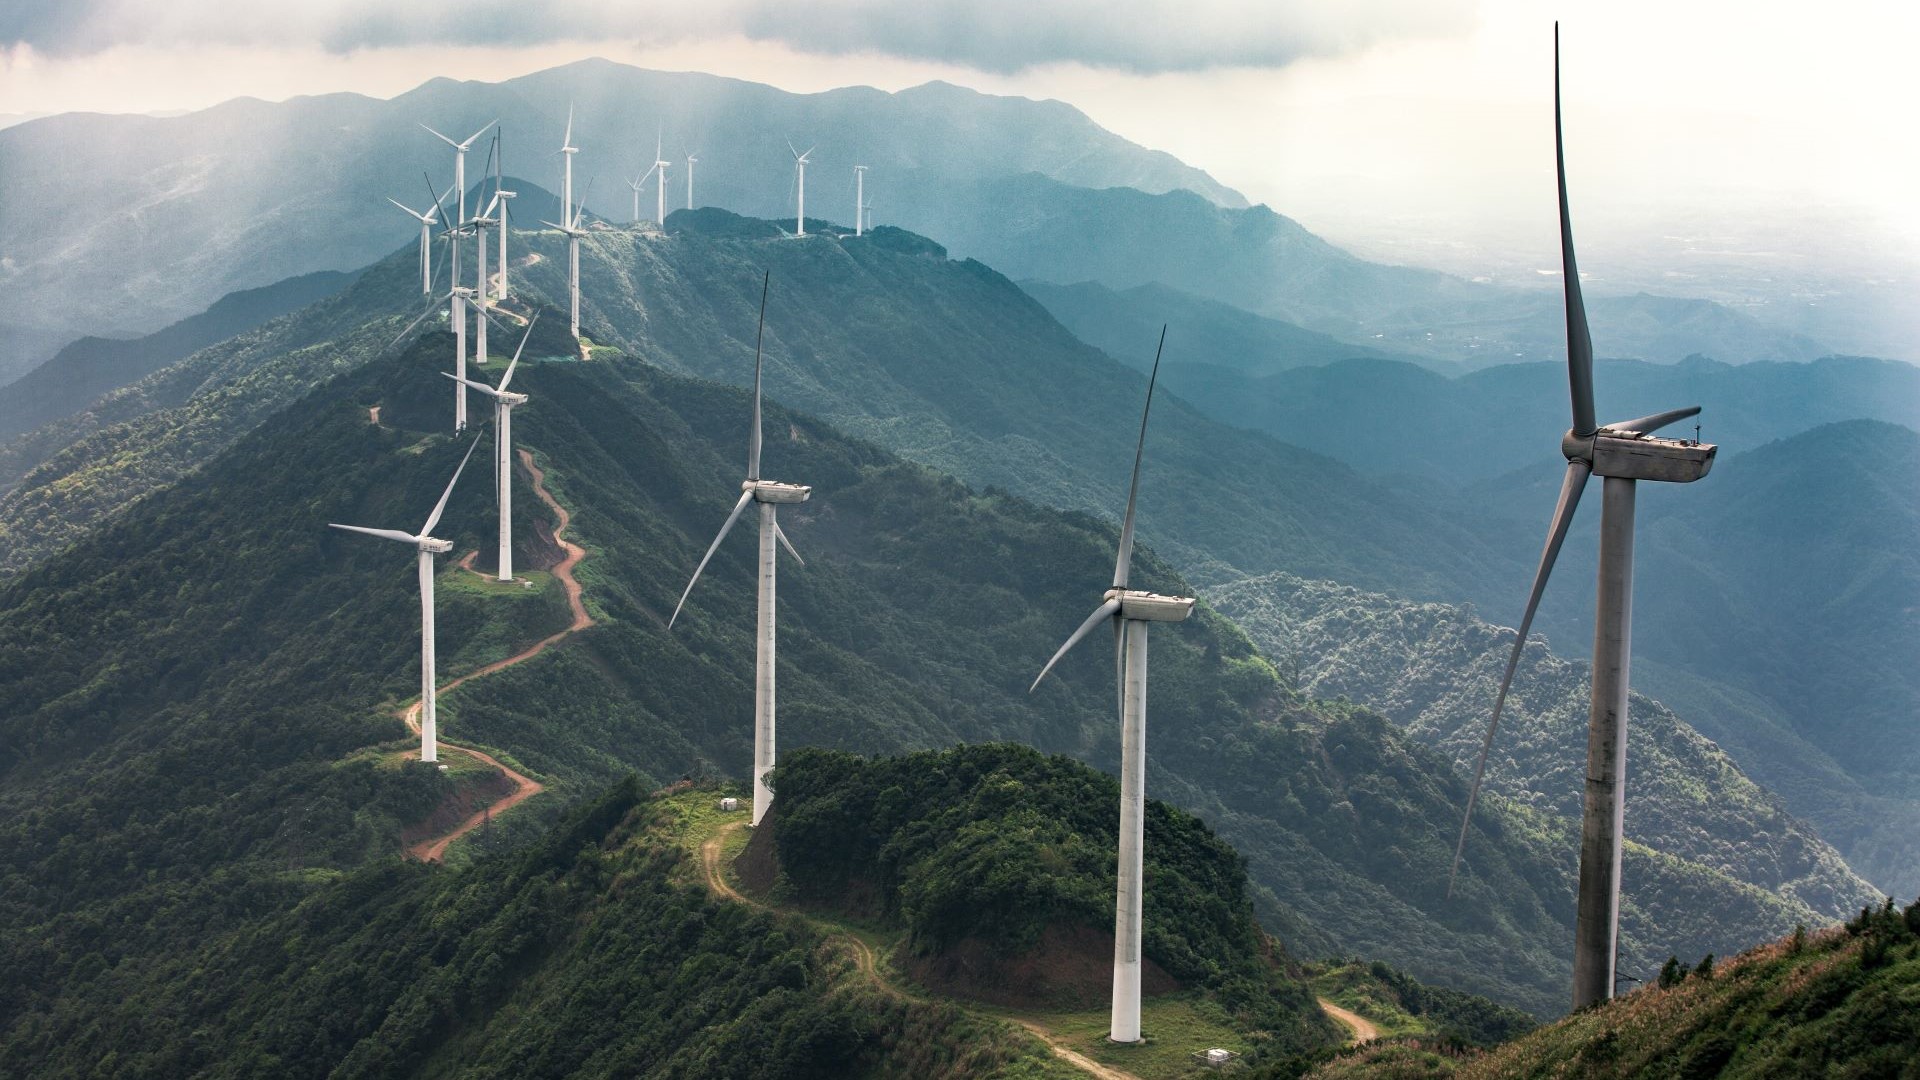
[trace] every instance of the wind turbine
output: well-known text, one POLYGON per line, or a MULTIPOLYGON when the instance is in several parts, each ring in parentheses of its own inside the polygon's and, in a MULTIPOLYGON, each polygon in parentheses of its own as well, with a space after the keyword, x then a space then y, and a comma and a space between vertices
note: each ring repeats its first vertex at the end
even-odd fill
POLYGON ((1495 702, 1491 722, 1480 752, 1449 879, 1450 897, 1495 732, 1535 613, 1590 474, 1604 477, 1586 779, 1584 793, 1575 939, 1573 1008, 1577 1010, 1614 996, 1618 926, 1629 680, 1633 543, 1636 484, 1641 480, 1688 484, 1708 474, 1718 447, 1650 436, 1660 428, 1700 412, 1698 405, 1602 426, 1596 423, 1593 386, 1593 354, 1572 240, 1561 120, 1558 27, 1555 23, 1555 108, 1556 159, 1573 427, 1560 440, 1568 466, 1526 606, 1495 702))
POLYGON ((457 211, 456 224, 464 223, 466 210, 464 176, 464 161, 465 155, 476 140, 497 122, 497 120, 490 121, 466 140, 458 142, 422 123, 419 125, 454 148, 456 154, 454 186, 457 192, 457 211))
POLYGON ((805 170, 809 157, 815 147, 811 147, 805 152, 797 152, 789 139, 788 144, 796 162, 797 190, 796 236, 805 237, 804 216, 805 170))
POLYGON ((1104 594, 1103 601, 1054 654, 1030 688, 1030 694, 1066 653, 1103 623, 1111 621, 1115 635, 1122 745, 1118 875, 1110 1040, 1123 1044, 1140 1041, 1141 949, 1145 781, 1146 687, 1149 627, 1152 622, 1180 622, 1188 617, 1196 600, 1128 589, 1137 496, 1147 423, 1165 332, 1164 325, 1143 411, 1112 587, 1104 594))
MULTIPOLYGON (((468 222, 476 239, 476 278, 473 299, 480 316, 476 321, 475 362, 484 365, 488 361, 487 322, 485 314, 488 303, 488 284, 487 261, 488 241, 486 230, 496 223, 492 215, 500 201, 497 195, 468 222)), ((498 150, 496 137, 495 145, 490 152, 490 165, 494 159, 493 151, 498 150)))
POLYGON ((694 209, 694 196, 693 192, 694 168, 699 159, 696 155, 689 154, 686 160, 687 178, 687 209, 694 209))
POLYGON ((862 217, 864 212, 864 174, 868 167, 864 165, 855 165, 854 169, 856 176, 856 236, 861 236, 864 232, 862 217))
MULTIPOLYGON (((579 258, 579 238, 585 234, 579 227, 581 217, 584 212, 584 202, 576 209, 572 218, 566 225, 544 221, 541 223, 567 234, 569 246, 570 332, 577 338, 579 331, 580 283, 579 258)), ((586 189, 590 193, 592 179, 586 189)))
POLYGON ((637 225, 640 219, 640 196, 644 188, 644 182, 653 172, 651 168, 647 173, 642 174, 626 182, 632 191, 632 210, 630 220, 632 224, 637 225))
POLYGON ((329 523, 330 527, 413 545, 417 553, 417 565, 422 604, 421 761, 429 763, 437 762, 437 734, 435 689, 434 604, 434 555, 452 550, 451 541, 434 538, 430 534, 441 518, 453 489, 478 443, 476 438, 471 443, 456 472, 417 535, 402 531, 329 523))
POLYGON ((759 331, 757 335, 752 424, 747 461, 747 475, 738 500, 695 570, 669 622, 670 630, 699 576, 750 501, 760 503, 755 686, 755 733, 753 767, 754 797, 752 824, 758 825, 770 805, 773 793, 765 781, 775 764, 776 538, 798 562, 804 564, 776 521, 776 506, 807 501, 811 487, 761 479, 761 344, 769 276, 764 278, 759 331))
POLYGON ((528 401, 526 394, 512 393, 507 390, 538 315, 538 311, 529 321, 521 341, 497 388, 449 373, 442 373, 495 400, 496 490, 499 515, 498 530, 497 578, 501 582, 512 581, 511 502, 511 409, 528 401))
MULTIPOLYGON (((432 227, 437 223, 440 210, 440 200, 435 200, 426 212, 419 212, 389 197, 389 202, 421 223, 420 246, 420 266, 422 277, 423 295, 431 296, 433 289, 432 282, 431 235, 432 227)), ((432 187, 429 179, 429 194, 432 195, 432 187)))

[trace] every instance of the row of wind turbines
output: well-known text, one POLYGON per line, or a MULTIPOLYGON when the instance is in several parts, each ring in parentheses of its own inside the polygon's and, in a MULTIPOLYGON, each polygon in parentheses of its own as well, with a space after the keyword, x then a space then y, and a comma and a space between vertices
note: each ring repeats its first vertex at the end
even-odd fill
MULTIPOLYGON (((1573 1006, 1579 1009, 1614 996, 1616 983, 1630 632, 1634 498, 1638 481, 1688 483, 1707 475, 1718 449, 1710 444, 1654 437, 1661 428, 1699 412, 1697 405, 1603 426, 1595 420, 1592 348, 1576 264, 1565 175, 1557 26, 1554 65, 1556 159, 1572 425, 1560 444, 1568 469, 1483 741, 1448 881, 1450 899, 1495 735, 1539 603, 1585 486, 1594 474, 1604 478, 1599 574, 1575 939, 1573 1006)), ((1129 588, 1136 510, 1152 399, 1167 335, 1163 326, 1143 406, 1112 581, 1099 603, 1043 666, 1030 691, 1039 685, 1067 653, 1105 624, 1113 632, 1121 753, 1118 860, 1110 1038, 1123 1044, 1140 1041, 1148 632, 1154 622, 1180 623, 1191 614, 1196 600, 1129 588)), ((759 504, 752 822, 761 822, 775 795, 767 782, 776 760, 776 597, 778 548, 801 560, 777 520, 778 506, 805 502, 812 488, 761 477, 762 344, 769 279, 763 279, 746 472, 737 501, 690 577, 668 625, 671 629, 707 565, 750 504, 759 504)), ((415 546, 422 600, 422 760, 434 761, 432 559, 452 544, 430 536, 465 465, 465 458, 419 533, 335 526, 415 546)), ((501 567, 509 567, 508 446, 512 408, 527 398, 507 391, 519 351, 497 388, 465 378, 463 369, 450 374, 463 392, 470 388, 495 398, 501 567)), ((804 235, 804 181, 809 152, 793 151, 796 169, 796 235, 804 235)), ((663 217, 667 163, 656 150, 654 168, 633 182, 636 215, 641 182, 657 175, 656 198, 663 217)), ((568 221, 575 334, 578 303, 578 210, 568 221)), ((433 218, 422 216, 422 287, 433 291, 427 249, 433 218)), ((561 151, 567 158, 562 201, 571 206, 571 122, 561 151)), ((456 188, 464 176, 462 159, 480 133, 456 148, 456 188)), ((857 203, 864 215, 864 167, 856 167, 857 203)), ((454 304, 462 298, 456 244, 454 304)), ((492 204, 470 224, 488 220, 500 196, 492 204)), ((504 211, 500 284, 504 296, 504 211)))

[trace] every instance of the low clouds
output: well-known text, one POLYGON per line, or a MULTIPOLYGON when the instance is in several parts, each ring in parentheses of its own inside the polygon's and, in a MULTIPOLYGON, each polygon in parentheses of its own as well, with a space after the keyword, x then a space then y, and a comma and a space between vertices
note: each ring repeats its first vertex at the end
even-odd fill
POLYGON ((609 39, 646 45, 666 45, 724 37, 741 37, 826 55, 871 52, 1006 73, 1062 62, 1140 73, 1195 71, 1221 67, 1280 67, 1303 57, 1340 55, 1391 39, 1462 33, 1474 23, 1472 0, 1001 0, 685 0, 670 5, 626 0, 470 0, 445 6, 365 0, 278 4, 245 0, 26 0, 0 6, 0 45, 24 44, 43 54, 73 57, 120 45, 320 47, 334 52, 416 45, 506 46, 609 39))

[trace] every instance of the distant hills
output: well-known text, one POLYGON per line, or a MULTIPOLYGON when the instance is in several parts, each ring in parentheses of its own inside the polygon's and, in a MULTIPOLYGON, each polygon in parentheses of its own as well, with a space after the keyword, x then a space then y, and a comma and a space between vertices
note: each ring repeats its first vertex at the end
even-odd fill
MULTIPOLYGON (((335 380, 287 400, 303 356, 261 358, 253 374, 152 423, 157 462, 176 452, 196 465, 81 532, 78 542, 0 587, 0 652, 9 666, 0 703, 0 796, 12 909, 5 948, 26 950, 44 995, 94 976, 78 967, 100 920, 125 922, 123 937, 168 952, 238 928, 242 910, 210 918, 211 896, 258 889, 257 911, 296 901, 321 874, 285 878, 287 866, 345 871, 392 849, 388 821, 411 804, 403 775, 335 764, 402 738, 393 711, 412 678, 416 626, 408 567, 325 532, 325 520, 410 521, 430 500, 461 448, 446 438, 445 332, 434 330, 402 355, 342 365, 335 380), (77 879, 65 869, 76 850, 99 872, 77 879)), ((1260 916, 1308 954, 1363 948, 1411 972, 1548 1013, 1561 1003, 1572 837, 1563 820, 1489 809, 1465 894, 1448 904, 1441 885, 1464 785, 1445 760, 1367 710, 1300 699, 1231 622, 1205 613, 1155 650, 1156 744, 1152 791, 1199 814, 1248 857, 1260 916)), ((955 483, 778 407, 769 416, 769 472, 816 485, 816 498, 789 528, 809 564, 783 584, 783 732, 789 749, 810 743, 869 753, 1010 738, 1112 767, 1112 674, 1093 653, 1068 659, 1060 683, 1026 694, 1033 671, 1111 555, 1112 526, 955 483)), ((743 548, 723 549, 708 572, 714 583, 671 635, 661 624, 737 479, 744 395, 659 371, 651 338, 588 362, 537 364, 515 381, 535 398, 515 430, 542 457, 591 557, 581 571, 602 626, 443 705, 445 735, 499 748, 550 791, 496 825, 491 843, 512 847, 559 809, 634 768, 653 778, 744 770, 751 586, 743 548)), ((705 351, 743 361, 755 291, 726 245, 608 232, 589 241, 678 247, 675 275, 699 282, 704 259, 723 272, 702 290, 650 290, 635 314, 711 332, 705 351), (704 317, 695 295, 726 305, 704 317)), ((920 338, 893 336, 900 367, 833 369, 824 357, 862 357, 859 339, 812 337, 852 295, 830 294, 812 319, 795 310, 811 297, 783 292, 769 319, 771 386, 890 373, 898 386, 957 376, 920 338)), ((1822 916, 1813 908, 1675 855, 1649 863, 1671 905, 1649 913, 1648 942, 1712 948, 1680 913, 1711 908, 1758 935, 1822 916)), ((1021 298, 1006 280, 881 233, 871 245, 758 240, 758 256, 822 261, 815 284, 883 258, 897 288, 1021 298)), ((552 625, 552 586, 504 605, 445 568, 440 653, 447 672, 475 667, 552 625)), ((442 530, 464 549, 482 546, 492 515, 478 484, 457 500, 442 530)), ((330 319, 386 273, 404 291, 406 256, 313 310, 330 319)), ((1172 567, 1143 551, 1143 585, 1188 589, 1172 567)), ((535 538, 533 499, 521 496, 522 537, 535 538)), ((143 952, 119 978, 162 970, 143 952)), ((353 336, 384 341, 392 316, 353 336)), ((628 263, 641 283, 660 267, 628 263)))
MULTIPOLYGON (((434 79, 387 102, 340 93, 270 104, 245 98, 179 117, 60 115, 0 129, 0 181, 12 196, 0 210, 0 249, 10 267, 0 306, 0 382, 77 336, 142 334, 190 314, 226 293, 317 270, 347 270, 370 261, 411 235, 410 223, 383 199, 421 200, 423 168, 442 186, 450 180, 449 150, 417 126, 424 121, 459 139, 499 117, 510 171, 558 186, 539 173, 574 107, 579 189, 608 220, 626 222, 632 207, 625 180, 645 172, 658 134, 670 159, 668 207, 686 207, 684 156, 697 153, 694 202, 773 219, 792 212, 794 168, 787 142, 816 147, 809 181, 813 216, 852 222, 852 165, 865 163, 876 222, 904 226, 1021 279, 1127 288, 1154 282, 1389 351, 1473 366, 1561 355, 1558 297, 1361 260, 1167 154, 1129 143, 1062 102, 995 97, 938 82, 892 94, 856 87, 805 96, 702 74, 653 72, 594 59, 493 84, 434 79), (87 230, 44 207, 89 206, 87 230)), ((1646 296, 1590 298, 1603 354, 1669 361, 1699 351, 1730 360, 1814 358, 1827 350, 1709 301, 1646 296)), ((485 142, 469 157, 470 177, 485 170, 485 142)))
MULTIPOLYGON (((594 183, 588 204, 614 220, 627 221, 631 197, 624 180, 647 171, 658 133, 671 160, 668 208, 685 207, 684 157, 696 153, 696 201, 771 217, 791 212, 794 166, 786 141, 818 146, 809 180, 813 213, 852 222, 852 165, 871 165, 869 191, 884 222, 916 197, 898 178, 908 170, 932 170, 952 178, 1042 172, 1068 184, 1194 190, 1228 205, 1246 205, 1240 195, 1167 154, 1128 143, 1064 103, 993 97, 939 82, 892 94, 861 87, 797 96, 767 86, 700 74, 655 72, 589 59, 495 84, 434 79, 389 101, 345 93, 296 98, 277 105, 246 98, 175 118, 62 114, 0 130, 0 252, 10 259, 0 313, 0 381, 47 356, 47 336, 143 334, 199 310, 229 292, 317 270, 348 270, 378 258, 414 233, 414 224, 383 201, 390 196, 417 207, 425 200, 424 169, 441 188, 451 182, 451 151, 418 124, 463 138, 496 117, 502 124, 508 170, 558 189, 557 148, 572 104, 578 193, 594 183), (67 209, 86 207, 82 231, 67 209)), ((485 140, 467 160, 470 179, 485 170, 485 140)))
POLYGON ((144 337, 128 340, 87 337, 73 342, 49 360, 6 387, 0 398, 0 443, 77 412, 98 397, 126 385, 206 347, 255 328, 270 319, 298 310, 341 290, 354 280, 355 273, 317 271, 259 288, 229 293, 204 311, 144 337))
MULTIPOLYGON (((1182 190, 1156 195, 1133 189, 1075 186, 1035 173, 999 178, 924 178, 927 195, 880 218, 937 237, 957 254, 981 259, 1011 277, 1066 284, 1093 280, 1118 291, 1156 283, 1355 343, 1472 366, 1564 357, 1564 316, 1558 291, 1517 289, 1478 283, 1433 271, 1369 262, 1340 249, 1266 206, 1226 207, 1182 190)), ((1732 361, 1813 359, 1830 351, 1803 337, 1773 329, 1742 313, 1716 303, 1641 295, 1614 298, 1598 293, 1587 298, 1599 355, 1671 362, 1696 352, 1732 361)))

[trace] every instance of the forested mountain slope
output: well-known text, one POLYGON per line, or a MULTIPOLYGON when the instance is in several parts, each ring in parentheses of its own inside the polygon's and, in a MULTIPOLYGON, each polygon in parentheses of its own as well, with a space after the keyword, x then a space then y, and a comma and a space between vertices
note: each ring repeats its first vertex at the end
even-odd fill
MULTIPOLYGON (((138 963, 298 898, 320 868, 348 868, 395 850, 395 826, 435 799, 433 784, 367 750, 404 744, 396 706, 416 677, 417 610, 409 560, 323 526, 332 520, 406 526, 423 516, 463 448, 443 435, 450 395, 437 371, 449 342, 435 333, 407 352, 337 378, 196 471, 0 592, 0 708, 6 949, 24 978, 5 1022, 57 1005, 91 953, 138 963)), ((1370 713, 1298 699, 1230 622, 1205 613, 1156 644, 1154 793, 1198 813, 1247 854, 1264 918, 1305 949, 1363 952, 1545 1012, 1557 1008, 1570 903, 1571 836, 1551 823, 1489 811, 1472 879, 1452 904, 1439 899, 1463 784, 1443 760, 1370 713)), ((738 485, 745 397, 604 355, 593 362, 533 364, 514 384, 531 395, 515 434, 536 453, 590 555, 577 571, 600 624, 560 648, 450 695, 442 704, 442 734, 496 748, 549 787, 493 830, 491 843, 509 845, 573 800, 635 768, 653 779, 747 766, 752 591, 747 543, 726 545, 674 633, 663 621, 738 485)), ((1033 673, 1087 601, 1111 560, 1111 526, 965 488, 776 407, 769 416, 768 474, 816 485, 816 497, 787 523, 808 564, 782 581, 783 740, 872 752, 1010 738, 1113 767, 1112 671, 1094 649, 1063 664, 1060 682, 1026 694, 1033 673)), ((440 654, 448 675, 498 657, 566 620, 554 587, 491 592, 442 563, 440 654)), ((1663 855, 1675 912, 1710 909, 1756 936, 1818 912, 1663 855)), ((481 473, 468 478, 440 530, 464 551, 485 546, 492 525, 481 473)), ((1668 951, 1711 940, 1718 927, 1658 924, 1642 935, 1668 951)), ((543 566, 532 497, 516 498, 527 566, 543 566)), ((1186 589, 1168 565, 1142 553, 1143 585, 1186 589)))

